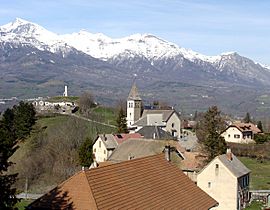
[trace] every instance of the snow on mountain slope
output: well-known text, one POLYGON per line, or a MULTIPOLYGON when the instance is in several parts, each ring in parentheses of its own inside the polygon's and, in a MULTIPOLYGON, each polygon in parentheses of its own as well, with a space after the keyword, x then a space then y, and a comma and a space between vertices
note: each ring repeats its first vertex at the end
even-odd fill
POLYGON ((197 53, 193 51, 178 47, 177 45, 167 41, 161 39, 153 35, 149 34, 136 34, 126 37, 119 39, 113 39, 99 33, 97 34, 93 34, 85 31, 81 31, 78 33, 63 35, 61 36, 63 40, 70 45, 94 57, 99 58, 105 60, 112 58, 125 52, 130 56, 131 52, 137 55, 142 55, 150 60, 154 60, 166 57, 173 57, 179 55, 181 55, 190 60, 193 61, 197 59, 209 62, 214 62, 221 57, 219 56, 207 56, 197 53))
POLYGON ((17 43, 31 44, 41 50, 48 50, 52 52, 56 52, 60 48, 71 46, 79 50, 96 58, 107 60, 125 52, 129 52, 128 55, 133 53, 137 55, 142 55, 150 60, 156 60, 156 59, 172 57, 180 55, 191 61, 200 60, 213 63, 220 59, 220 56, 206 56, 193 51, 192 50, 179 47, 177 45, 159 38, 150 34, 136 34, 126 37, 118 39, 113 39, 102 34, 101 33, 93 34, 86 31, 82 30, 77 33, 62 35, 58 35, 47 30, 37 24, 18 18, 14 22, 1 26, 0 29, 1 36, 0 41, 7 41, 17 43))
POLYGON ((13 22, 0 27, 0 42, 10 42, 20 44, 28 44, 37 48, 40 50, 47 50, 53 53, 58 52, 67 52, 74 48, 87 54, 92 56, 92 57, 104 60, 109 60, 121 57, 121 59, 136 57, 143 57, 148 59, 152 63, 158 60, 164 60, 178 57, 182 57, 194 63, 201 64, 205 63, 218 67, 219 70, 222 70, 222 64, 224 67, 226 60, 234 60, 232 59, 228 59, 236 55, 234 52, 225 53, 215 56, 208 56, 180 47, 175 44, 159 38, 150 34, 136 34, 122 38, 116 39, 111 38, 100 33, 95 34, 82 30, 77 33, 58 35, 45 29, 37 24, 18 18, 13 22))

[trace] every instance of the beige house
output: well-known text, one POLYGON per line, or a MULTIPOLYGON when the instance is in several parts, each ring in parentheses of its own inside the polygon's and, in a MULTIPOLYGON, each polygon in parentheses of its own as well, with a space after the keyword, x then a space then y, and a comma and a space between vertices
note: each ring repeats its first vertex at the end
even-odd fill
POLYGON ((254 143, 254 134, 261 133, 263 132, 253 124, 251 123, 235 123, 231 125, 220 135, 224 137, 226 142, 239 143, 254 143))
POLYGON ((197 185, 209 195, 218 201, 219 205, 216 209, 221 210, 239 210, 245 207, 249 200, 249 178, 250 170, 243 165, 241 161, 238 160, 231 152, 229 148, 226 154, 220 155, 210 162, 203 170, 198 173, 197 178, 197 185))
POLYGON ((106 161, 118 145, 127 140, 130 138, 141 138, 141 135, 138 133, 133 133, 131 134, 104 134, 98 135, 98 136, 94 142, 93 147, 93 153, 95 157, 96 162, 102 162, 106 161))

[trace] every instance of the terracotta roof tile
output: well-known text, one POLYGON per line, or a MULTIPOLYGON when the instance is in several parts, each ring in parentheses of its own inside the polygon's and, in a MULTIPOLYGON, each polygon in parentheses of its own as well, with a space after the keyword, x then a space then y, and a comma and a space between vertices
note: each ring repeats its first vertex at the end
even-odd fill
POLYGON ((235 123, 230 126, 234 126, 238 128, 241 132, 248 131, 252 131, 254 133, 259 133, 263 132, 252 123, 235 123))
MULTIPOLYGON (((78 173, 72 178, 63 183, 61 186, 70 191, 70 200, 74 202, 73 209, 83 210, 86 206, 89 209, 186 209, 199 210, 208 209, 218 204, 215 200, 209 196, 192 182, 186 175, 170 162, 166 161, 163 154, 160 154, 118 163, 112 165, 91 169, 87 171, 78 173), (69 184, 71 180, 75 180, 79 183, 82 183, 81 178, 86 186, 76 185, 76 182, 69 184), (79 206, 78 201, 83 201, 83 206, 79 206), (73 188, 69 189, 65 186, 72 186, 73 188), (89 197, 89 201, 83 200, 89 197)), ((39 200, 33 203, 39 203, 39 200)))

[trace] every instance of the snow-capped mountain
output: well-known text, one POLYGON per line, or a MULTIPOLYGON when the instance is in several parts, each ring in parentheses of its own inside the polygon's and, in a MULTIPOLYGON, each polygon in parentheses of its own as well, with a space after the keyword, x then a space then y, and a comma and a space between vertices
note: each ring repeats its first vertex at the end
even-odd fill
POLYGON ((213 63, 220 59, 220 56, 206 56, 198 53, 191 50, 179 47, 175 44, 161 39, 151 34, 136 34, 119 39, 113 39, 100 33, 94 34, 88 32, 84 30, 82 30, 77 33, 62 35, 57 35, 34 23, 18 18, 13 22, 0 27, 1 41, 7 41, 17 43, 31 44, 41 50, 47 50, 53 52, 62 47, 71 46, 87 54, 99 59, 106 60, 110 59, 124 53, 128 53, 128 56, 136 55, 143 56, 150 60, 156 60, 162 58, 174 57, 178 55, 181 55, 187 59, 192 61, 197 60, 201 60, 213 63))
POLYGON ((60 54, 64 57, 69 53, 77 54, 84 53, 91 57, 104 61, 122 71, 133 73, 149 74, 157 72, 164 78, 169 77, 177 81, 181 75, 181 79, 187 77, 189 81, 196 79, 204 80, 207 78, 216 79, 233 82, 261 84, 264 85, 270 85, 269 78, 270 74, 270 70, 264 66, 254 62, 247 58, 241 56, 234 52, 225 53, 215 56, 207 56, 179 46, 150 34, 135 34, 122 38, 114 39, 100 33, 95 34, 82 30, 77 33, 59 35, 49 31, 37 24, 18 18, 13 22, 9 23, 0 27, 0 42, 2 45, 6 43, 16 47, 27 46, 52 53, 60 54))
POLYGON ((0 27, 0 97, 29 95, 30 91, 34 96, 58 94, 65 82, 80 94, 84 90, 92 90, 104 100, 109 101, 113 98, 121 98, 125 97, 136 73, 137 75, 137 83, 149 93, 149 97, 164 98, 173 103, 186 102, 190 101, 186 108, 202 110, 202 106, 207 107, 214 104, 224 102, 224 107, 228 109, 244 109, 257 106, 250 104, 263 89, 267 95, 270 87, 270 71, 269 67, 256 63, 250 59, 242 56, 235 52, 224 53, 216 56, 207 56, 179 46, 175 44, 150 34, 136 34, 122 38, 114 39, 100 33, 95 34, 82 30, 76 33, 59 35, 49 31, 37 24, 18 18, 13 22, 0 27), (245 102, 249 96, 249 103, 245 102), (234 107, 228 107, 231 103, 234 107), (229 100, 224 100, 225 96, 229 100))

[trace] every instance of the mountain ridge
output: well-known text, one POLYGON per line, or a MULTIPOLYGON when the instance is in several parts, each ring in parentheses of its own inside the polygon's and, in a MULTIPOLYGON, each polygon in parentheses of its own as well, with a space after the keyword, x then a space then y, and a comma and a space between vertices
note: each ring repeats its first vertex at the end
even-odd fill
MULTIPOLYGON (((172 104, 179 103, 189 110, 199 110, 218 103, 227 111, 233 110, 237 112, 251 108, 256 111, 256 104, 261 103, 260 94, 268 94, 270 87, 270 69, 248 58, 241 56, 236 52, 223 53, 216 56, 208 56, 189 50, 150 34, 137 34, 118 39, 113 39, 101 33, 92 34, 83 30, 73 34, 58 35, 36 24, 18 18, 15 21, 0 27, 0 97, 18 96, 22 97, 29 96, 56 95, 62 93, 62 86, 67 84, 76 95, 85 90, 93 90, 99 99, 108 103, 112 100, 116 101, 126 96, 135 74, 137 83, 141 88, 145 89, 145 99, 150 100, 162 98, 172 104), (251 104, 245 100, 252 100, 251 104)), ((267 103, 263 101, 265 107, 261 110, 270 109, 267 103)))

